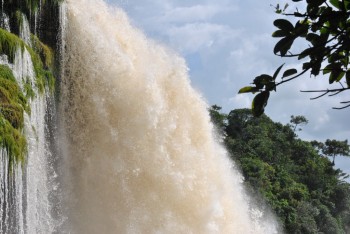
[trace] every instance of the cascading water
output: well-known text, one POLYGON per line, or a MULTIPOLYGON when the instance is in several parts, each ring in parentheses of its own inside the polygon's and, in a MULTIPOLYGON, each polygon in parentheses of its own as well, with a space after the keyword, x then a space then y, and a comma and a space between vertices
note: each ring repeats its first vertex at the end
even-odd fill
MULTIPOLYGON (((41 95, 36 85, 36 78, 31 57, 27 49, 18 48, 16 52, 14 62, 10 64, 4 55, 0 62, 10 67, 21 89, 25 90, 24 83, 30 84, 36 97, 29 100, 30 114, 24 112, 24 132, 26 137, 28 148, 28 152, 25 162, 13 165, 9 165, 8 155, 5 149, 0 149, 0 182, 1 186, 0 195, 0 200, 1 204, 0 211, 0 233, 13 234, 27 233, 30 234, 41 234, 54 233, 58 225, 56 220, 52 217, 52 212, 54 203, 51 199, 57 186, 53 164, 53 156, 50 152, 49 148, 47 119, 51 107, 46 103, 52 99, 47 90, 41 95)), ((20 30, 20 38, 28 45, 30 45, 30 32, 28 22, 25 16, 22 14, 22 24, 20 30)))
MULTIPOLYGON (((60 83, 58 116, 60 133, 53 137, 55 110, 54 100, 47 89, 42 95, 36 85, 36 76, 30 54, 26 48, 17 50, 14 61, 10 63, 5 54, 0 57, 0 63, 9 66, 23 92, 28 84, 32 87, 35 98, 30 99, 30 112, 24 115, 24 133, 27 139, 28 151, 25 162, 10 165, 6 149, 0 149, 0 233, 10 234, 14 233, 39 234, 62 233, 82 234, 139 233, 229 233, 276 233, 279 227, 274 221, 266 219, 260 210, 252 206, 242 186, 242 177, 229 159, 225 150, 215 139, 214 131, 207 110, 207 106, 199 94, 191 88, 184 60, 169 50, 145 38, 143 34, 131 26, 123 10, 111 9, 101 0, 67 0, 60 5, 60 83)), ((27 18, 22 15, 19 35, 26 44, 31 46, 31 33, 27 18)), ((3 11, 3 0, 1 0, 1 27, 10 32, 9 19, 3 11)), ((40 13, 35 13, 34 34, 40 24, 40 13)))
POLYGON ((110 10, 102 0, 67 0, 63 12, 64 37, 63 68, 60 95, 61 140, 60 145, 64 159, 63 169, 65 198, 67 216, 66 231, 73 233, 224 233, 276 233, 276 227, 267 221, 258 220, 260 214, 249 205, 241 183, 241 177, 234 165, 228 158, 224 149, 214 139, 213 129, 207 110, 207 106, 199 94, 191 88, 185 62, 170 51, 146 39, 142 33, 132 27, 124 13, 119 9, 110 10))
POLYGON ((7 15, 4 12, 4 0, 1 0, 1 6, 0 21, 0 27, 6 29, 4 30, 10 31, 9 23, 9 19, 7 15))

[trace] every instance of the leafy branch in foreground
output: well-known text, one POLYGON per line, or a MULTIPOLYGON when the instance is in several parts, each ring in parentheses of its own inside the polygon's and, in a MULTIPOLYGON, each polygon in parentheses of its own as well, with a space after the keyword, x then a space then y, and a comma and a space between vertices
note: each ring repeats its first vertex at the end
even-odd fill
MULTIPOLYGON (((291 13, 286 12, 288 5, 287 3, 282 9, 278 4, 275 12, 298 21, 294 24, 287 19, 276 19, 273 24, 278 28, 271 36, 279 39, 274 48, 274 53, 281 57, 294 57, 304 62, 300 71, 294 68, 289 69, 285 71, 278 81, 276 79, 283 66, 279 67, 272 76, 265 74, 256 77, 253 82, 254 86, 248 86, 240 89, 238 93, 258 93, 253 100, 252 109, 254 115, 259 116, 263 113, 271 91, 276 91, 277 86, 300 77, 307 72, 314 76, 323 75, 328 76, 329 84, 339 83, 340 87, 338 88, 315 90, 307 90, 301 92, 313 92, 322 94, 311 99, 316 99, 327 95, 334 96, 344 92, 350 90, 350 70, 349 66, 350 46, 350 0, 317 0, 313 1, 306 1, 307 8, 302 12, 297 9, 291 13), (304 49, 298 51, 292 51, 292 46, 298 38, 307 43, 304 49)), ((344 106, 333 109, 342 109, 350 107, 350 101, 345 101, 340 103, 344 106)), ((300 2, 306 0, 291 0, 294 2, 300 2)))

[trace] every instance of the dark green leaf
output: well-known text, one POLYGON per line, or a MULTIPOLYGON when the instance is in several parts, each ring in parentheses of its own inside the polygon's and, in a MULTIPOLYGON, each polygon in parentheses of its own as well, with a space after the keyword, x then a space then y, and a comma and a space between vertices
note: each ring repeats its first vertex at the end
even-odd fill
POLYGON ((301 52, 299 56, 298 57, 299 60, 304 58, 310 55, 313 50, 313 47, 309 48, 308 48, 301 52))
POLYGON ((268 82, 270 83, 266 84, 266 90, 269 91, 276 91, 276 86, 275 82, 268 82))
POLYGON ((240 94, 241 93, 246 93, 253 92, 253 93, 258 91, 259 89, 257 87, 247 86, 242 88, 241 88, 238 93, 240 94))
POLYGON ((294 34, 301 37, 305 37, 308 31, 309 27, 309 26, 304 20, 304 23, 301 23, 301 21, 298 21, 295 26, 294 34))
POLYGON ((310 0, 307 1, 310 6, 317 8, 325 2, 325 0, 311 0, 309 1, 310 0))
POLYGON ((329 83, 331 84, 335 81, 339 82, 341 80, 345 73, 343 70, 339 69, 334 69, 336 70, 332 70, 332 71, 329 78, 329 83))
POLYGON ((345 73, 344 71, 341 71, 336 80, 338 82, 344 77, 345 73))
POLYGON ((263 114, 264 112, 265 107, 267 104, 269 97, 270 93, 269 91, 265 91, 258 94, 257 94, 253 100, 252 105, 252 109, 253 115, 257 117, 263 114))
POLYGON ((273 79, 270 75, 264 74, 261 75, 256 77, 253 82, 257 87, 261 89, 262 88, 267 84, 273 80, 273 79))
POLYGON ((333 69, 333 64, 328 64, 323 70, 323 74, 327 74, 331 72, 333 69))
POLYGON ((274 81, 277 77, 280 71, 284 65, 283 63, 275 72, 272 78, 273 78, 274 81))
POLYGON ((311 20, 315 20, 317 18, 317 14, 319 10, 318 4, 313 2, 314 1, 309 1, 307 7, 307 12, 311 20))
POLYGON ((321 35, 326 34, 328 34, 329 36, 331 28, 330 27, 329 22, 327 22, 323 25, 326 27, 323 27, 319 30, 321 34, 321 35))
POLYGON ((345 0, 344 6, 345 4, 345 9, 348 10, 350 10, 350 2, 346 1, 345 0))
POLYGON ((297 70, 293 68, 291 69, 289 69, 284 72, 282 78, 283 78, 293 75, 297 73, 297 70))
POLYGON ((333 77, 333 76, 337 76, 338 73, 342 72, 341 65, 340 63, 331 63, 327 65, 323 70, 323 74, 327 74, 334 71, 335 72, 332 76, 332 78, 332 79, 329 80, 334 80, 332 81, 333 83, 336 79, 336 77, 333 77))
POLYGON ((314 33, 309 33, 308 35, 307 33, 306 40, 310 41, 313 45, 315 45, 319 42, 320 36, 314 33))
POLYGON ((305 62, 304 64, 303 62, 303 66, 302 69, 305 70, 310 69, 312 65, 311 64, 310 62, 305 62))
POLYGON ((338 9, 340 8, 340 4, 339 0, 330 0, 329 2, 335 7, 338 9))
POLYGON ((345 58, 341 59, 341 63, 346 67, 349 63, 349 57, 343 57, 345 58))
POLYGON ((319 73, 321 69, 321 63, 320 63, 316 61, 317 62, 312 63, 311 70, 311 74, 315 76, 319 75, 319 73))
POLYGON ((288 36, 282 39, 275 45, 274 49, 274 53, 277 54, 278 54, 279 51, 281 56, 287 55, 286 54, 291 47, 295 39, 296 38, 292 36, 288 36))
POLYGON ((272 35, 272 37, 285 37, 291 35, 290 32, 285 31, 281 30, 279 30, 275 31, 272 35))
POLYGON ((278 19, 274 21, 274 25, 278 28, 284 31, 290 32, 294 30, 294 28, 293 24, 288 21, 289 20, 283 19, 278 19))
POLYGON ((317 44, 326 44, 328 40, 329 36, 329 32, 321 32, 320 38, 320 42, 317 44))
POLYGON ((331 64, 334 63, 341 58, 341 55, 337 53, 335 53, 331 54, 328 58, 328 62, 331 64))

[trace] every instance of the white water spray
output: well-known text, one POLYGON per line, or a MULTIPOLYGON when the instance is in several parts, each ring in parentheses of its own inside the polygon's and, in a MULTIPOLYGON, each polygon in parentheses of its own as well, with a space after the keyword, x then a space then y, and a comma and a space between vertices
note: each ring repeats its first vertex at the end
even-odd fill
POLYGON ((27 45, 31 46, 31 36, 30 27, 27 18, 23 13, 21 16, 22 20, 21 20, 22 22, 20 26, 20 37, 27 45))
POLYGON ((213 129, 207 110, 207 106, 199 94, 191 88, 184 60, 166 49, 145 38, 142 33, 131 26, 125 14, 120 10, 110 10, 102 0, 67 0, 67 9, 66 22, 61 22, 65 27, 65 50, 63 59, 64 71, 61 83, 61 98, 62 130, 65 166, 65 187, 69 222, 66 228, 73 233, 210 233, 274 233, 274 227, 256 221, 251 214, 247 199, 242 187, 240 174, 229 159, 224 149, 214 139, 213 129))

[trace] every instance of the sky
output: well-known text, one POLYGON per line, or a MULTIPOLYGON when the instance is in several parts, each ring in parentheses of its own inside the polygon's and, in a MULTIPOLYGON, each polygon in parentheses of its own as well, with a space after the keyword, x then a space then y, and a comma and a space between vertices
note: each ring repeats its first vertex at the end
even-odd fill
MULTIPOLYGON (((245 86, 249 86, 255 77, 261 74, 272 74, 281 64, 286 63, 285 68, 301 68, 301 62, 293 60, 284 60, 273 54, 273 48, 277 41, 270 36, 275 30, 272 22, 281 16, 275 14, 273 6, 277 4, 284 5, 287 1, 270 0, 266 1, 254 0, 106 0, 110 5, 122 8, 128 15, 132 24, 141 30, 150 38, 170 48, 180 55, 184 57, 187 63, 192 86, 203 95, 209 105, 220 105, 225 113, 238 108, 250 108, 254 94, 238 94, 239 89, 245 86)), ((335 110, 331 107, 340 107, 339 101, 350 101, 350 92, 332 97, 323 97, 316 100, 309 100, 318 94, 300 93, 300 90, 313 90, 329 88, 327 77, 311 77, 308 73, 296 80, 279 86, 276 93, 272 93, 265 112, 272 120, 285 124, 290 121, 290 116, 303 115, 310 121, 298 134, 302 139, 323 141, 327 139, 346 140, 350 141, 350 108, 343 110, 335 110)), ((350 174, 350 158, 336 158, 336 165, 346 172, 350 174)), ((295 7, 291 6, 287 10, 293 11, 295 7)), ((338 88, 339 84, 332 87, 338 88)))

